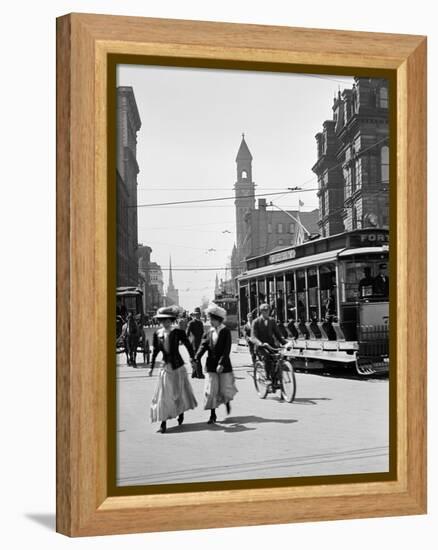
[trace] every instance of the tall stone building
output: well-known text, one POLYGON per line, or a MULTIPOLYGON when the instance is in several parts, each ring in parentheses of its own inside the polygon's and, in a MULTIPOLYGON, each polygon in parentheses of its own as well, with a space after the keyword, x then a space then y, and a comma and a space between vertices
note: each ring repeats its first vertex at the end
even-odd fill
POLYGON ((318 158, 312 169, 318 177, 320 208, 320 216, 319 225, 323 236, 365 227, 389 227, 389 171, 388 82, 384 79, 356 77, 352 88, 338 93, 333 102, 333 119, 323 122, 323 130, 316 135, 318 158))
POLYGON ((166 299, 167 305, 174 305, 178 306, 179 304, 179 293, 177 289, 175 287, 173 281, 171 258, 169 260, 169 279, 167 287, 166 299))
POLYGON ((295 244, 299 226, 296 220, 300 221, 305 226, 309 233, 318 233, 318 219, 319 215, 318 208, 310 212, 268 210, 268 205, 265 198, 259 198, 256 208, 255 191, 255 184, 252 178, 252 162, 253 158, 243 135, 242 140, 236 157, 237 179, 234 187, 235 191, 236 229, 236 243, 232 251, 231 258, 232 277, 237 276, 245 267, 245 259, 264 254, 274 249, 283 248, 295 244))
POLYGON ((151 247, 139 243, 137 251, 138 263, 138 285, 143 291, 143 305, 144 313, 151 309, 152 296, 151 287, 150 267, 151 263, 150 259, 152 251, 151 247))
POLYGON ((116 148, 117 162, 117 173, 116 177, 117 195, 117 286, 138 286, 138 263, 137 259, 138 237, 137 206, 137 177, 139 170, 137 159, 137 133, 141 126, 141 122, 132 87, 117 87, 117 144, 116 148))

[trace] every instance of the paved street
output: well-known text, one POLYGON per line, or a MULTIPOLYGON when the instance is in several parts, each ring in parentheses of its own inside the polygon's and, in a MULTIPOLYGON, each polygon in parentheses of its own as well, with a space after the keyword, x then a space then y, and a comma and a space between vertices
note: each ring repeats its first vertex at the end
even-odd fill
POLYGON ((148 376, 149 369, 127 367, 122 356, 118 356, 117 374, 118 396, 118 480, 119 486, 204 481, 376 472, 388 471, 388 380, 375 380, 336 378, 311 374, 297 374, 297 396, 292 404, 281 402, 278 395, 270 395, 264 400, 259 399, 254 389, 247 348, 233 346, 232 359, 239 392, 232 404, 231 414, 227 417, 223 406, 218 409, 218 424, 207 425, 208 411, 203 410, 203 380, 191 379, 199 407, 186 413, 184 423, 180 428, 175 420, 168 421, 168 431, 164 434, 157 432, 159 425, 149 423, 149 407, 157 379, 158 367, 152 377, 148 376))

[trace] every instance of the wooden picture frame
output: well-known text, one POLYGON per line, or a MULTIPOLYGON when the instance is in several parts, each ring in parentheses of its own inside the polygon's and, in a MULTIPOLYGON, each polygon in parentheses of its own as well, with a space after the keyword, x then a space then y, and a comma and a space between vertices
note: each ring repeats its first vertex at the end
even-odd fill
POLYGON ((57 531, 70 536, 76 536, 266 524, 426 513, 426 38, 419 36, 354 32, 80 14, 70 14, 57 19, 57 531), (394 230, 391 244, 397 271, 396 299, 391 306, 396 319, 396 329, 391 332, 396 360, 391 372, 396 410, 395 424, 394 478, 379 481, 315 483, 306 485, 113 496, 108 492, 108 427, 113 420, 107 397, 113 395, 107 374, 110 357, 109 288, 108 269, 115 240, 114 223, 110 220, 111 202, 107 186, 108 147, 107 138, 108 92, 108 60, 111 55, 138 55, 177 65, 253 68, 270 66, 284 71, 298 67, 309 72, 334 72, 353 75, 355 70, 386 71, 396 81, 396 186, 392 185, 394 230))

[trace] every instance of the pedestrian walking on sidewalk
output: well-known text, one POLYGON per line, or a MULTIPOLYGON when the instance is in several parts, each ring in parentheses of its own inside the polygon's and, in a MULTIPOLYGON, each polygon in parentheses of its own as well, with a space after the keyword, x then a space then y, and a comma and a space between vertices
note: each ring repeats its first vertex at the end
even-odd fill
POLYGON ((163 363, 159 373, 157 385, 152 400, 150 413, 152 422, 161 422, 160 429, 161 433, 165 433, 167 426, 167 420, 177 417, 179 426, 184 422, 184 412, 197 406, 197 402, 192 389, 183 360, 179 352, 179 344, 182 343, 187 349, 192 360, 192 367, 194 362, 194 352, 184 330, 172 326, 178 315, 178 308, 174 306, 159 308, 156 317, 161 326, 153 335, 153 349, 150 373, 152 375, 157 356, 161 351, 163 358, 163 363))
MULTIPOLYGON (((197 352, 201 343, 204 332, 204 325, 201 320, 201 310, 197 306, 192 314, 193 318, 188 324, 186 333, 191 343, 195 353, 197 352)), ((205 378, 202 369, 201 363, 198 361, 196 361, 196 365, 193 369, 192 374, 191 373, 192 378, 205 378)))
POLYGON ((226 313, 224 309, 213 303, 208 306, 206 311, 211 323, 211 328, 205 335, 195 356, 196 360, 200 361, 205 352, 208 351, 206 363, 206 378, 204 394, 204 410, 210 410, 209 424, 215 423, 217 419, 215 410, 220 404, 225 404, 228 415, 231 410, 230 402, 238 391, 235 385, 234 377, 230 357, 232 339, 230 330, 224 324, 226 313))

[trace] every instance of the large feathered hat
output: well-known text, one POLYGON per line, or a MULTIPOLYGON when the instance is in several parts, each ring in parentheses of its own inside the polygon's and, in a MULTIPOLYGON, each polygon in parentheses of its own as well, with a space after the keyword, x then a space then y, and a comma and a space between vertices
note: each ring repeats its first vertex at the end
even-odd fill
POLYGON ((175 319, 178 317, 180 309, 176 306, 168 306, 166 307, 159 308, 155 316, 153 316, 157 319, 164 319, 166 318, 175 319))
POLYGON ((208 306, 205 312, 209 315, 220 318, 222 321, 225 320, 226 316, 226 310, 223 308, 212 302, 208 306))

